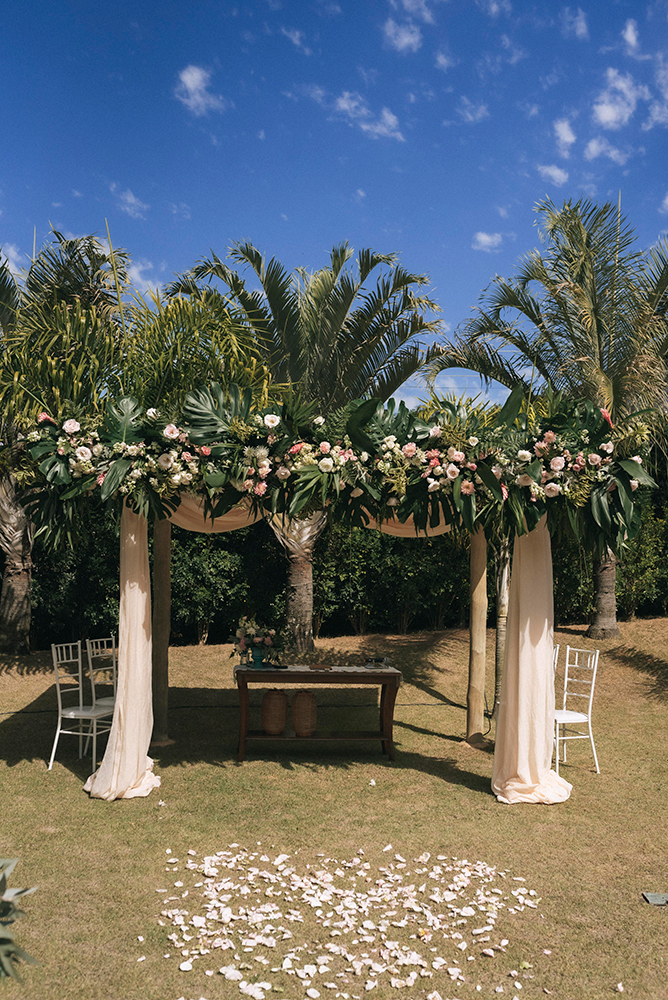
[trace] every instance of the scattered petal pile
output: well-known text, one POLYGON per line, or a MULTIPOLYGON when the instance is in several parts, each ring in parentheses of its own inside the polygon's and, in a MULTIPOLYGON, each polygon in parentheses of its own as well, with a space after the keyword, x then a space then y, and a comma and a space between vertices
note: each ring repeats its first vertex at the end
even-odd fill
MULTIPOLYGON (((380 985, 402 991, 406 1000, 448 1000, 444 991, 454 983, 476 985, 474 961, 486 962, 505 952, 509 942, 496 928, 501 916, 536 908, 540 900, 534 889, 525 888, 525 880, 484 863, 422 853, 412 864, 397 852, 373 867, 362 850, 345 862, 320 854, 308 863, 302 854, 250 851, 233 844, 200 862, 191 848, 182 865, 169 849, 166 872, 190 871, 203 879, 176 895, 166 897, 160 925, 170 922, 174 929, 168 936, 172 948, 164 956, 178 961, 182 972, 200 971, 207 976, 222 976, 245 997, 262 1000, 270 993, 300 997, 357 1000, 380 985)), ((498 965, 498 974, 505 986, 495 990, 512 996, 522 985, 508 983, 508 970, 498 965)), ((173 884, 180 891, 185 884, 178 878, 173 884)))

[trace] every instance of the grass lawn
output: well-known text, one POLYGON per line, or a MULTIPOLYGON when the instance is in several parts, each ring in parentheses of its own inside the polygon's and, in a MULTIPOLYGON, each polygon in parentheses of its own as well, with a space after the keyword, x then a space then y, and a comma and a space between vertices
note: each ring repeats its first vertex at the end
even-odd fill
MULTIPOLYGON (((213 1000, 258 995, 293 1000, 312 997, 426 1000, 501 996, 532 1000, 548 995, 564 1000, 610 997, 622 982, 625 995, 638 1000, 668 1000, 668 908, 645 904, 642 891, 668 892, 666 746, 668 730, 668 619, 623 623, 623 641, 599 644, 602 651, 594 710, 594 733, 602 773, 596 776, 588 742, 571 743, 563 775, 574 785, 571 799, 561 805, 500 805, 490 792, 492 754, 464 744, 468 636, 462 631, 322 640, 318 649, 331 662, 358 661, 361 653, 386 653, 405 675, 395 711, 396 762, 389 764, 376 744, 249 743, 246 763, 236 764, 238 712, 228 646, 171 649, 170 733, 176 743, 153 752, 162 787, 146 798, 110 803, 89 799, 81 787, 89 771, 72 738, 62 737, 52 772, 46 770, 56 719, 54 690, 48 654, 0 661, 0 857, 21 857, 9 884, 40 887, 24 901, 26 916, 15 925, 19 942, 42 964, 21 969, 22 982, 5 984, 7 1000, 213 1000), (191 918, 207 914, 206 903, 216 903, 214 933, 204 938, 191 918), (354 920, 341 920, 342 900, 349 900, 354 920), (240 969, 241 984, 217 970, 240 969), (396 958, 412 952, 413 966, 396 958)), ((323 727, 370 728, 375 691, 315 688, 323 727)), ((558 631, 556 642, 587 647, 581 626, 558 631)), ((488 698, 492 698, 494 636, 488 635, 488 698)))

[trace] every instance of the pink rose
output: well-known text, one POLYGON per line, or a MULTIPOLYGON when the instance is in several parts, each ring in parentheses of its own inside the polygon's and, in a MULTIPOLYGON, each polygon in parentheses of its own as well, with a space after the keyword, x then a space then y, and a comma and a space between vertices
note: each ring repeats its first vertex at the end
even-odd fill
POLYGON ((413 442, 409 442, 402 447, 402 454, 407 458, 412 458, 416 454, 417 450, 417 445, 413 442))
POLYGON ((320 443, 319 448, 320 452, 325 455, 331 451, 331 443, 324 441, 320 443))
POLYGON ((254 483, 255 482, 251 479, 246 479, 243 484, 243 489, 248 492, 249 492, 253 489, 254 483))
POLYGON ((303 442, 298 442, 292 446, 289 450, 289 454, 293 455, 297 454, 302 450, 303 446, 303 442))
POLYGON ((588 457, 588 463, 593 467, 597 467, 601 465, 602 460, 601 456, 595 453, 591 453, 588 457))
POLYGON ((452 457, 452 462, 460 463, 464 462, 465 458, 465 454, 459 450, 455 450, 452 457))
POLYGON ((206 457, 210 456, 211 452, 211 448, 205 445, 200 447, 200 454, 206 457))
POLYGON ((192 460, 192 455, 188 452, 183 451, 182 456, 183 461, 187 462, 191 462, 192 460))
POLYGON ((45 411, 41 411, 37 418, 37 422, 40 423, 46 422, 55 423, 55 422, 45 411))
POLYGON ((553 472, 559 472, 563 470, 565 465, 565 459, 560 456, 555 456, 550 462, 550 467, 553 472))
POLYGON ((259 496, 263 496, 267 489, 267 482, 263 481, 256 484, 253 491, 255 495, 259 496))
POLYGON ((163 435, 167 438, 171 440, 175 440, 179 438, 180 433, 178 428, 172 422, 165 427, 163 431, 163 435))
POLYGON ((558 496, 561 492, 561 485, 551 482, 546 484, 544 489, 546 497, 551 498, 558 496))
POLYGON ((71 435, 77 433, 80 429, 80 425, 75 419, 69 419, 63 423, 62 428, 66 434, 71 435))

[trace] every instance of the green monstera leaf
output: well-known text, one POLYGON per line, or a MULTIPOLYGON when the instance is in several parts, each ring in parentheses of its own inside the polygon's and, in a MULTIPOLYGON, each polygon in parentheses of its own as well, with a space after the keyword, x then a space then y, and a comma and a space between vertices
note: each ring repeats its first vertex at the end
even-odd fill
POLYGON ((205 387, 189 393, 185 401, 183 411, 184 428, 193 444, 209 444, 227 436, 232 429, 243 432, 243 428, 251 426, 252 391, 248 389, 242 391, 236 384, 230 384, 225 391, 219 383, 212 383, 210 387, 205 387))
POLYGON ((133 397, 124 397, 116 402, 108 401, 106 408, 105 417, 102 429, 102 436, 112 443, 123 442, 130 444, 137 443, 145 439, 142 426, 143 418, 143 411, 138 401, 133 397))

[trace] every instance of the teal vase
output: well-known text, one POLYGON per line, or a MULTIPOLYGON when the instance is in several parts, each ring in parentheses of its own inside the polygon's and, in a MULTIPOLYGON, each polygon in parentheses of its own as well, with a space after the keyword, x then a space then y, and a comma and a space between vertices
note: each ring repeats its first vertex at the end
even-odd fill
POLYGON ((262 647, 258 646, 253 646, 251 650, 251 654, 253 663, 252 664, 253 668, 258 669, 263 669, 263 659, 264 651, 262 647))

